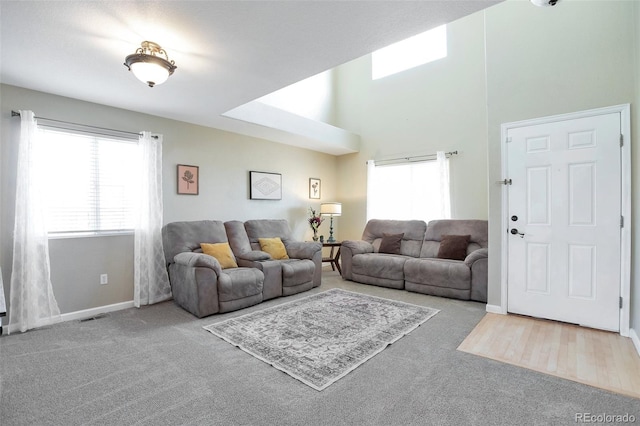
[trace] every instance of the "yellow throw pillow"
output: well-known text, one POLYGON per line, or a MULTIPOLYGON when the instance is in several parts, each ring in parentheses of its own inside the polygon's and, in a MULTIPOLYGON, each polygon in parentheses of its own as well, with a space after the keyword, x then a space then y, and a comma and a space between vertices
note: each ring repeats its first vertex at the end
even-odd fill
POLYGON ((269 254, 275 260, 289 259, 287 254, 286 249, 282 241, 278 236, 274 238, 259 238, 259 243, 261 247, 261 250, 269 254))
POLYGON ((200 245, 203 251, 203 253, 211 256, 216 258, 220 264, 222 269, 233 268, 237 268, 238 266, 231 250, 229 243, 216 243, 212 244, 206 243, 201 243, 200 245))

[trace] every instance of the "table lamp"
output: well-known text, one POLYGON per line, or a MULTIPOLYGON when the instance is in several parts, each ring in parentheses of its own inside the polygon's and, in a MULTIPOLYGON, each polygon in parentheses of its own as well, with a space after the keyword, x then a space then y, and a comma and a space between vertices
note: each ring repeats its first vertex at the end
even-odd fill
POLYGON ((321 203, 320 208, 320 215, 325 216, 330 216, 330 235, 327 241, 329 243, 334 243, 335 241, 333 234, 333 216, 341 216, 341 203, 335 202, 329 202, 327 203, 321 203))

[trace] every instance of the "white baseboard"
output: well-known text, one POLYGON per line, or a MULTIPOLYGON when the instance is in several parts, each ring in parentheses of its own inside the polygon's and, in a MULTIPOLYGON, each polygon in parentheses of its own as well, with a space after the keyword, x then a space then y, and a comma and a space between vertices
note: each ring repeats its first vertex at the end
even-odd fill
POLYGON ((629 336, 631 339, 637 351, 639 356, 640 356, 640 339, 638 335, 634 329, 630 329, 629 332, 629 336))
POLYGON ((97 307, 63 314, 62 313, 61 318, 63 322, 68 321, 79 320, 94 317, 98 315, 106 313, 130 308, 134 307, 134 301, 123 302, 114 304, 97 307))
MULTIPOLYGON (((67 313, 60 315, 61 322, 80 320, 97 316, 106 313, 130 308, 134 307, 134 301, 123 302, 114 304, 97 307, 84 310, 67 313)), ((0 318, 0 325, 2 328, 2 335, 8 335, 8 324, 2 324, 2 318, 0 318)), ((19 328, 19 325, 15 327, 19 328)))
POLYGON ((490 313, 501 314, 506 314, 502 311, 502 307, 498 305, 493 305, 487 304, 486 307, 486 312, 490 313))

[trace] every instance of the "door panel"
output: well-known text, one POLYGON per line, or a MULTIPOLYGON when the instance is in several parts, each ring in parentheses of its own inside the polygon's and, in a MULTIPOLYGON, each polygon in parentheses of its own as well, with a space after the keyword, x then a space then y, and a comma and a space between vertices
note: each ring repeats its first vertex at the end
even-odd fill
POLYGON ((509 129, 507 148, 507 172, 513 183, 509 187, 509 217, 517 215, 518 220, 510 222, 511 227, 508 242, 508 311, 528 315, 574 323, 609 330, 619 331, 621 181, 620 138, 620 113, 611 113, 592 117, 574 119, 509 129))

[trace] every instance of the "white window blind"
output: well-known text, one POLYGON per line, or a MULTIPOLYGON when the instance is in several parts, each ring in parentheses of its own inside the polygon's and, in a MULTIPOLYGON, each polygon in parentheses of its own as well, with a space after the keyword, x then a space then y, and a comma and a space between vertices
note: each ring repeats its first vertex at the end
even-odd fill
POLYGON ((427 161, 378 166, 371 161, 368 168, 368 188, 367 219, 421 220, 428 221, 436 219, 445 219, 450 218, 450 206, 448 160, 444 157, 443 161, 427 161))
POLYGON ((138 175, 136 162, 138 158, 137 139, 127 139, 45 128, 40 128, 39 157, 39 168, 47 178, 47 191, 48 229, 50 234, 66 234, 70 233, 97 234, 133 230, 134 226, 133 209, 135 197, 138 190, 138 175))

